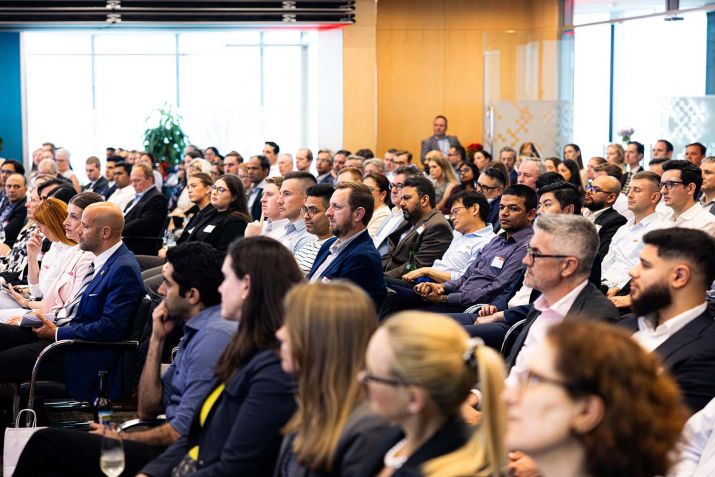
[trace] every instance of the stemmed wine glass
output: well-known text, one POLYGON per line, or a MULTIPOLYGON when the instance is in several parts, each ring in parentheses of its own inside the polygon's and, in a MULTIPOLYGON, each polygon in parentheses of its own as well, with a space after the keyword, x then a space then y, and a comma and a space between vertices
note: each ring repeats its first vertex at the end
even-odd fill
POLYGON ((100 467, 103 473, 108 477, 117 477, 123 472, 125 464, 125 458, 122 439, 117 437, 120 431, 115 423, 110 422, 105 425, 107 430, 111 432, 102 436, 100 462, 100 467))

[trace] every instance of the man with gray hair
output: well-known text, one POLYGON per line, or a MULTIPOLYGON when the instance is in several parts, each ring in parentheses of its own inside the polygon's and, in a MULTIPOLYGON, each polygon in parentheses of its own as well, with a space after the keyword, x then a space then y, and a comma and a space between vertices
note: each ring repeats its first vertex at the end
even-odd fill
POLYGON ((701 205, 712 214, 715 215, 715 156, 709 156, 702 160, 700 167, 702 175, 701 195, 700 200, 701 205))
POLYGON ((517 183, 518 177, 518 173, 515 168, 515 166, 517 155, 517 151, 511 147, 507 146, 500 149, 499 159, 506 167, 508 172, 509 178, 509 183, 513 184, 517 183))
POLYGON ((531 355, 544 338, 547 329, 566 319, 583 318, 615 322, 619 317, 618 310, 588 279, 599 244, 598 234, 594 225, 587 219, 578 215, 556 214, 542 215, 535 223, 534 232, 522 263, 527 267, 523 283, 543 293, 530 307, 526 322, 509 353, 506 360, 509 371, 508 381, 517 381, 522 374, 528 371, 527 365, 531 355))
POLYGON ((537 191, 537 178, 546 172, 546 167, 544 162, 539 158, 530 158, 532 157, 524 159, 519 167, 517 181, 520 184, 526 185, 537 191))

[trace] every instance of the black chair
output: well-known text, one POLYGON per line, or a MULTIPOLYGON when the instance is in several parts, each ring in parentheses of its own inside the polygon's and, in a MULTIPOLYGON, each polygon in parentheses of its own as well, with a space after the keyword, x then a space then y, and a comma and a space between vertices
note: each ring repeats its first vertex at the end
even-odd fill
POLYGON ((510 327, 507 331, 504 338, 500 351, 502 358, 506 359, 509 355, 513 346, 523 327, 524 327, 527 320, 526 319, 522 319, 510 327))

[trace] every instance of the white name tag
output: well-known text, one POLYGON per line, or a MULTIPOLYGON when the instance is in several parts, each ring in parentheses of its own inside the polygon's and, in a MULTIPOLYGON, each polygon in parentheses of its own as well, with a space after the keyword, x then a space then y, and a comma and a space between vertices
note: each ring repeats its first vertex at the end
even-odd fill
POLYGON ((190 229, 188 231, 189 234, 193 233, 195 227, 190 229))
POLYGON ((215 225, 207 225, 204 229, 203 231, 207 233, 211 233, 215 228, 215 225))
POLYGON ((416 233, 419 235, 420 235, 424 232, 425 228, 425 226, 423 225, 416 229, 416 233))
POLYGON ((491 265, 493 267, 501 269, 503 267, 505 259, 502 257, 497 256, 492 260, 491 265))

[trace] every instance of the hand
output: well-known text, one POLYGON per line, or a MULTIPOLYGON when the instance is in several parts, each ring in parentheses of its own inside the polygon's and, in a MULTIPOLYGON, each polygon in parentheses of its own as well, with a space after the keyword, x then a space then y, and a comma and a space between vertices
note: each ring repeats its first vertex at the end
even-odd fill
POLYGON ((154 310, 152 314, 152 338, 162 340, 173 330, 176 324, 176 321, 170 318, 168 308, 163 300, 154 310))
POLYGON ((159 257, 165 259, 166 257, 167 248, 165 247, 163 247, 159 250, 158 255, 159 257))
POLYGON ((474 325, 478 325, 495 322, 504 320, 504 313, 502 310, 501 312, 497 312, 493 314, 485 316, 480 316, 475 320, 474 325))
POLYGON ((621 289, 617 287, 613 287, 608 289, 607 294, 606 296, 609 298, 615 297, 616 295, 620 290, 621 289))
POLYGON ((444 287, 442 284, 438 284, 429 282, 424 282, 416 285, 414 289, 417 293, 421 295, 424 300, 436 304, 441 303, 444 292, 444 287))
POLYGON ((477 410, 467 402, 464 402, 461 407, 461 414, 464 421, 470 426, 475 427, 480 423, 481 419, 481 412, 477 410))
POLYGON ((413 282, 417 280, 419 278, 425 275, 425 267, 418 269, 407 273, 402 276, 403 281, 413 282))
POLYGON ((262 221, 253 221, 246 226, 244 233, 244 237, 253 237, 258 236, 261 234, 263 226, 262 221))
POLYGON ((498 310, 496 306, 489 304, 484 304, 480 309, 478 313, 479 318, 480 317, 485 317, 489 315, 491 315, 497 312, 498 310))
POLYGON ((25 296, 20 293, 14 289, 14 287, 10 284, 8 284, 6 290, 9 295, 19 304, 24 307, 26 300, 25 296))
POLYGON ((610 298, 611 302, 618 308, 628 308, 631 306, 632 302, 630 295, 625 295, 627 296, 615 296, 610 298))
POLYGON ((5 321, 5 324, 10 325, 19 325, 22 319, 22 316, 14 316, 5 321))
POLYGON ((110 437, 119 440, 124 440, 124 434, 110 429, 105 426, 94 422, 90 422, 90 434, 94 434, 97 435, 110 437))
POLYGON ((42 240, 41 233, 36 229, 31 235, 26 245, 28 257, 29 258, 36 260, 41 250, 42 244, 42 240))
POLYGON ((38 338, 54 341, 57 327, 56 325, 43 316, 43 314, 38 312, 36 315, 44 324, 40 327, 36 328, 32 328, 33 333, 35 333, 38 338))
POLYGON ((521 452, 518 451, 509 453, 509 459, 510 461, 507 467, 510 477, 538 477, 541 475, 537 465, 529 456, 521 452))

